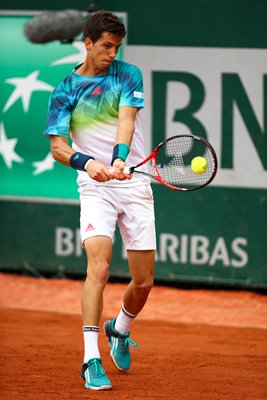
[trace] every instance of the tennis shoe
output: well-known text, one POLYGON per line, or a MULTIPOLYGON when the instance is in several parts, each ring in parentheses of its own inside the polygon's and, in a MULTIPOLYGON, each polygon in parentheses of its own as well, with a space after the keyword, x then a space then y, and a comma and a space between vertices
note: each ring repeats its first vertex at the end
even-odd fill
POLYGON ((80 375, 83 380, 85 380, 85 386, 87 389, 96 390, 108 390, 112 388, 112 385, 105 372, 102 366, 102 360, 98 358, 95 358, 90 360, 89 359, 88 363, 83 363, 80 375))
POLYGON ((115 324, 116 318, 105 322, 104 327, 105 332, 109 342, 111 349, 110 354, 113 361, 116 367, 121 371, 126 371, 130 368, 131 360, 130 354, 129 347, 139 347, 134 341, 130 339, 130 331, 126 334, 121 334, 115 330, 115 324))

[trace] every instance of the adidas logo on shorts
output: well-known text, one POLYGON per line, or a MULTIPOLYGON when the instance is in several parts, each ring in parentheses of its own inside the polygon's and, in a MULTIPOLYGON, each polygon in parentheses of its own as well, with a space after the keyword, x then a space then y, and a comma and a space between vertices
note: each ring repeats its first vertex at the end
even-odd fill
POLYGON ((93 224, 89 223, 86 229, 86 232, 96 229, 91 225, 93 224))

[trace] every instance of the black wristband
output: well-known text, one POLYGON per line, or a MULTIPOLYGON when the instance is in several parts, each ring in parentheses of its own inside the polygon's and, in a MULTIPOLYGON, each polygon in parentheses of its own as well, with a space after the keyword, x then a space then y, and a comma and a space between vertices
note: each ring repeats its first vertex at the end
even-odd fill
POLYGON ((85 164, 86 164, 88 160, 93 159, 94 161, 94 158, 92 156, 86 155, 82 153, 78 152, 75 152, 70 158, 70 163, 71 167, 77 170, 85 171, 85 164))

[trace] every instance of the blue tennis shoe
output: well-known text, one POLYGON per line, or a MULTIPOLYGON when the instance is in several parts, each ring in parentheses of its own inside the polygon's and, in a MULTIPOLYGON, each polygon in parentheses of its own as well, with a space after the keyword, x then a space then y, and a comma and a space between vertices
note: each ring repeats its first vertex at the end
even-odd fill
POLYGON ((130 354, 129 347, 139 347, 134 341, 130 339, 130 331, 126 334, 121 334, 115 330, 115 324, 116 318, 106 321, 104 325, 104 329, 110 345, 111 349, 110 354, 113 361, 116 367, 121 371, 126 371, 130 368, 131 360, 130 354))

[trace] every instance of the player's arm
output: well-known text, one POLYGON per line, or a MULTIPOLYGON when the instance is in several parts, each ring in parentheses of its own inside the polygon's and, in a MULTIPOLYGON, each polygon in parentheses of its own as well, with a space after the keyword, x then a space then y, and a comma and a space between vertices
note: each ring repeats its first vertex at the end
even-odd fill
POLYGON ((114 175, 115 179, 121 180, 126 179, 131 179, 132 175, 124 173, 124 169, 126 165, 125 161, 129 152, 135 128, 135 121, 138 109, 134 107, 125 107, 127 106, 119 108, 119 115, 118 128, 113 151, 112 160, 112 165, 114 169, 114 175))
POLYGON ((70 160, 71 156, 76 152, 68 145, 68 139, 62 136, 51 135, 50 138, 50 146, 53 158, 63 164, 67 166, 70 166, 70 160))
POLYGON ((107 167, 101 163, 97 161, 92 157, 78 152, 75 152, 72 148, 68 143, 68 139, 62 136, 52 135, 50 137, 50 146, 53 158, 63 164, 67 166, 71 166, 75 169, 82 170, 86 171, 91 178, 99 182, 104 182, 114 178, 113 173, 109 171, 107 167))

